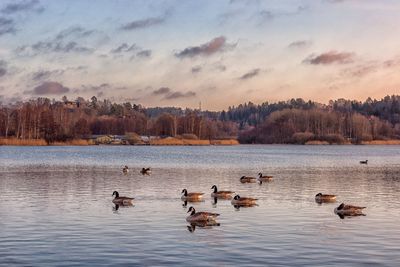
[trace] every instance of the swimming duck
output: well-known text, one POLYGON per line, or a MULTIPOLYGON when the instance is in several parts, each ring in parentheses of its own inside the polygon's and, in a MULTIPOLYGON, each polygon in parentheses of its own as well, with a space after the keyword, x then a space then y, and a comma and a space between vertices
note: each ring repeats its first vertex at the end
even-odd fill
POLYGON ((319 193, 315 195, 315 201, 319 203, 326 202, 332 202, 336 201, 336 195, 332 195, 319 193))
POLYGON ((216 198, 230 198, 232 197, 231 195, 235 192, 229 191, 218 191, 217 187, 218 186, 214 185, 210 188, 215 190, 211 193, 211 197, 216 198))
POLYGON ((237 206, 249 206, 256 205, 256 203, 257 199, 253 198, 243 197, 239 197, 241 196, 237 195, 232 199, 231 204, 237 206))
POLYGON ((259 176, 258 179, 260 181, 269 181, 273 179, 273 176, 265 175, 263 176, 261 172, 257 175, 259 176))
POLYGON ((240 182, 243 183, 254 183, 256 182, 256 178, 255 177, 243 176, 240 178, 240 182))
POLYGON ((360 161, 360 164, 368 164, 368 160, 363 160, 365 161, 360 161))
POLYGON ((184 194, 181 196, 181 200, 186 201, 201 201, 204 194, 205 193, 195 193, 197 192, 188 193, 186 189, 183 189, 181 193, 184 194))
POLYGON ((126 174, 130 171, 129 170, 128 166, 124 166, 122 170, 124 174, 126 174))
POLYGON ((149 168, 142 168, 142 170, 140 172, 141 174, 146 175, 150 175, 151 173, 151 169, 149 168))
POLYGON ((113 197, 115 194, 115 198, 111 201, 114 203, 120 205, 131 205, 133 200, 134 200, 134 198, 119 196, 119 193, 116 191, 114 191, 112 195, 113 197))
POLYGON ((221 214, 206 212, 196 212, 194 208, 192 207, 190 207, 188 211, 188 214, 190 211, 190 215, 186 218, 186 221, 190 223, 209 222, 215 222, 215 218, 219 216, 221 214))
POLYGON ((350 205, 346 205, 343 203, 342 202, 339 206, 334 209, 335 214, 345 216, 351 216, 364 215, 361 211, 367 207, 362 207, 350 205))

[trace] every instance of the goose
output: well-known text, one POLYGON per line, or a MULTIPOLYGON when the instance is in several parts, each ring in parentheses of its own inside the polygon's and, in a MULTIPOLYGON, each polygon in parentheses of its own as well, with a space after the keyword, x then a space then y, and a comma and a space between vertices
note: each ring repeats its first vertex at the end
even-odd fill
POLYGON ((186 218, 186 221, 190 223, 209 222, 215 222, 215 218, 219 216, 220 216, 220 214, 207 212, 196 212, 194 208, 191 206, 187 212, 191 214, 186 218))
POLYGON ((336 195, 332 195, 319 193, 315 195, 315 201, 319 203, 326 202, 332 202, 336 201, 336 195))
POLYGON ((237 195, 232 199, 231 204, 237 206, 251 206, 256 205, 256 201, 259 199, 245 197, 241 197, 238 195, 237 195))
POLYGON ((122 170, 124 174, 126 174, 130 171, 129 170, 128 166, 125 165, 122 170))
POLYGON ((259 176, 258 179, 260 181, 269 181, 273 179, 273 176, 265 175, 263 176, 261 172, 257 175, 259 176))
POLYGON ((254 183, 256 182, 256 178, 255 177, 243 176, 240 178, 240 182, 243 183, 254 183))
POLYGON ((115 204, 122 205, 131 205, 133 200, 134 200, 134 198, 119 196, 119 193, 116 191, 114 191, 112 195, 113 197, 115 194, 115 198, 111 201, 115 204))
POLYGON ((151 173, 151 169, 149 168, 141 168, 143 169, 139 172, 143 175, 150 175, 151 173))
POLYGON ((367 207, 362 207, 350 205, 346 205, 343 203, 342 202, 339 206, 334 209, 335 214, 345 216, 351 216, 364 215, 361 211, 367 207))
POLYGON ((181 193, 184 194, 181 196, 181 200, 186 201, 201 201, 204 194, 205 193, 195 193, 197 192, 188 193, 186 189, 183 189, 181 193))
POLYGON ((368 160, 363 160, 365 161, 360 161, 360 164, 368 164, 368 160))
POLYGON ((214 185, 210 188, 214 190, 211 194, 211 197, 216 198, 230 198, 232 197, 231 195, 235 192, 229 191, 218 191, 217 187, 218 186, 214 185))

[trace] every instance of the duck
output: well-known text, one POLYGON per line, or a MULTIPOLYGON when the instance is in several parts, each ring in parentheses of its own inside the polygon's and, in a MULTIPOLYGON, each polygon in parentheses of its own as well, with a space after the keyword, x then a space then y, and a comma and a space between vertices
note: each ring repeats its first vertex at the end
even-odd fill
POLYGON ((214 190, 211 194, 211 197, 216 198, 230 198, 232 197, 231 195, 235 192, 229 191, 218 191, 217 187, 218 186, 214 185, 210 188, 214 190))
POLYGON ((232 199, 231 204, 235 206, 251 206, 256 205, 256 201, 259 199, 246 197, 241 197, 238 195, 237 195, 232 199))
POLYGON ((188 194, 187 189, 183 189, 181 193, 184 194, 181 196, 181 200, 186 201, 190 201, 194 202, 197 201, 201 201, 203 197, 204 193, 199 193, 195 192, 189 193, 188 194))
POLYGON ((360 164, 368 164, 368 160, 363 160, 365 161, 360 161, 360 164))
POLYGON ((211 222, 215 222, 216 217, 217 217, 221 215, 217 213, 203 212, 196 212, 194 207, 191 206, 188 211, 190 214, 186 219, 187 222, 192 223, 211 222))
POLYGON ((319 193, 315 195, 315 201, 319 203, 326 202, 332 202, 336 201, 336 195, 332 195, 319 193))
POLYGON ((149 168, 141 168, 143 169, 139 172, 143 175, 150 175, 151 173, 151 169, 149 168))
POLYGON ((115 194, 115 198, 111 201, 115 204, 122 205, 131 205, 133 200, 134 200, 134 198, 121 196, 120 198, 118 191, 114 191, 112 195, 113 197, 115 194))
POLYGON ((125 165, 122 170, 124 174, 126 174, 130 171, 129 170, 128 166, 125 165))
POLYGON ((261 172, 257 175, 259 176, 258 179, 260 181, 269 181, 273 179, 273 176, 265 175, 263 176, 261 172))
POLYGON ((364 215, 362 212, 366 207, 355 206, 351 205, 347 205, 343 203, 342 202, 339 206, 334 209, 335 214, 345 216, 351 216, 364 215))
POLYGON ((256 182, 256 178, 255 177, 243 176, 240 178, 240 182, 243 183, 254 183, 256 182))

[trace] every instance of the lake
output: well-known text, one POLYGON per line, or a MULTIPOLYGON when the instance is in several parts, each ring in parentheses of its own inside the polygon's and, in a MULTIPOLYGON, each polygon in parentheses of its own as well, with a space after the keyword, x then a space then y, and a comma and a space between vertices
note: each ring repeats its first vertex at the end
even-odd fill
POLYGON ((400 262, 400 146, 341 146, 242 145, 238 146, 177 147, 133 146, 47 147, 0 147, 0 266, 11 266, 233 266, 398 266, 400 262), (221 190, 231 190, 243 196, 258 198, 258 206, 238 209, 232 206, 229 201, 219 200, 215 204, 209 195, 214 184, 221 190), (185 220, 188 208, 193 205, 197 211, 208 211, 222 214, 218 218, 220 226, 192 228, 185 220), (367 207, 364 212, 366 216, 339 218, 332 210, 342 202, 367 207), (180 196, 184 187, 190 192, 206 192, 204 201, 183 206, 180 196), (238 179, 244 175, 256 176, 260 172, 274 176, 273 182, 241 184, 238 179), (114 189, 124 196, 136 197, 133 206, 116 208, 112 202, 114 189), (313 197, 319 192, 338 195, 336 203, 317 204, 313 197), (152 167, 151 176, 143 176, 139 172, 142 167, 152 167), (123 165, 129 165, 130 171, 126 176, 122 172, 123 165), (369 159, 368 165, 361 165, 358 161, 369 159))

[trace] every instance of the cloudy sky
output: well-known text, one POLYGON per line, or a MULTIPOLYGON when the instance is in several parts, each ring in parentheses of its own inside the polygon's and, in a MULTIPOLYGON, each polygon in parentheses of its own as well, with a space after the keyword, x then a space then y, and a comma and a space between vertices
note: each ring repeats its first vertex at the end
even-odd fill
POLYGON ((0 0, 0 101, 5 102, 44 96, 58 99, 65 95, 72 99, 81 96, 88 98, 94 95, 100 98, 109 98, 115 101, 129 101, 149 106, 168 106, 197 107, 200 101, 203 108, 215 110, 249 101, 256 103, 301 97, 323 102, 340 97, 363 100, 370 96, 379 99, 386 94, 400 94, 400 0, 204 0, 200 1, 148 0, 139 1, 129 0, 0 0))

